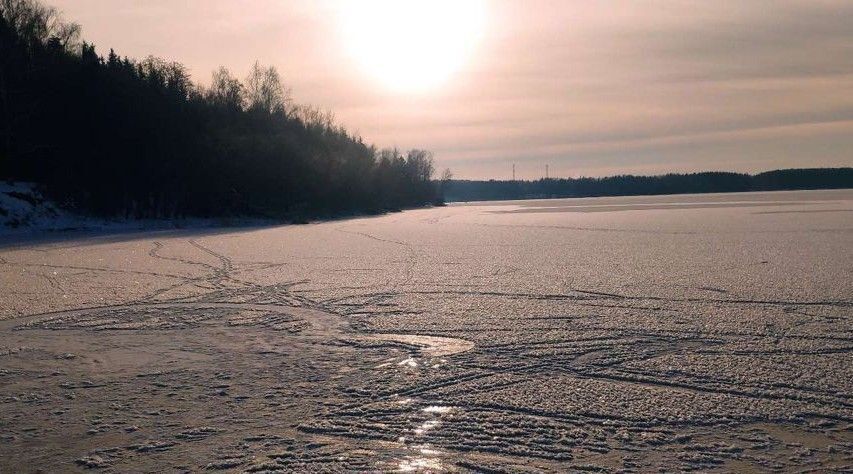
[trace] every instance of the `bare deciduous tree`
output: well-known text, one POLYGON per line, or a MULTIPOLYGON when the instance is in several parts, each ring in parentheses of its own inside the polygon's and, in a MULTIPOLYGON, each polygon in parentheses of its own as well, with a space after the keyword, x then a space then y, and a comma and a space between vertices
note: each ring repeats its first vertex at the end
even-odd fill
POLYGON ((294 117, 302 121, 306 126, 323 128, 329 130, 336 128, 335 123, 335 117, 333 112, 325 110, 309 105, 297 105, 292 107, 291 114, 294 117))
POLYGON ((434 164, 433 155, 430 151, 418 149, 412 149, 407 154, 406 161, 410 174, 414 180, 424 182, 429 181, 434 173, 434 164))
POLYGON ((224 107, 236 110, 241 109, 245 99, 243 87, 239 80, 233 77, 228 69, 224 67, 221 67, 213 72, 211 86, 208 92, 208 97, 212 102, 224 107))
POLYGON ((80 45, 79 41, 81 28, 78 24, 63 21, 59 12, 56 8, 45 6, 33 0, 0 0, 0 15, 9 26, 22 38, 32 43, 46 44, 53 38, 68 51, 73 51, 80 45))
POLYGON ((291 102, 290 94, 290 90, 283 87, 279 73, 274 67, 262 67, 259 62, 255 62, 249 75, 246 81, 246 93, 247 109, 266 112, 270 114, 281 113, 286 113, 291 102))

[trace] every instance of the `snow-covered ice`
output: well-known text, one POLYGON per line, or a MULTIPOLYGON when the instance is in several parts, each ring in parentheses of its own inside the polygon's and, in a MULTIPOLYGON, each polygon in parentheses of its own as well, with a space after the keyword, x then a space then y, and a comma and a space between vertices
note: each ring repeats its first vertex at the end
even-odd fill
POLYGON ((842 471, 853 466, 853 277, 853 190, 473 203, 307 225, 236 229, 191 229, 111 235, 94 232, 29 241, 13 235, 0 246, 0 472, 100 469, 112 471, 464 471, 563 472, 582 469, 609 472, 685 471, 842 471))

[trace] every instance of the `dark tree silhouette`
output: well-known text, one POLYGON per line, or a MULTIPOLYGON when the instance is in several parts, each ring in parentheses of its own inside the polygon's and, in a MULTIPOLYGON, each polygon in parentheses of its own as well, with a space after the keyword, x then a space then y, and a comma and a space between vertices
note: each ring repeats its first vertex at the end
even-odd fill
POLYGON ((103 59, 93 45, 80 41, 79 26, 62 22, 56 11, 33 0, 0 0, 0 178, 34 181, 65 206, 100 215, 165 218, 187 216, 252 215, 295 219, 352 212, 372 212, 428 204, 437 200, 437 188, 431 180, 433 170, 431 153, 413 149, 404 157, 397 151, 380 151, 335 123, 332 115, 312 107, 294 104, 276 69, 255 63, 244 84, 223 67, 214 72, 210 87, 195 85, 184 65, 151 56, 140 61, 120 56, 113 50, 103 59))
POLYGON ((241 110, 246 99, 244 87, 239 80, 233 77, 228 69, 224 67, 221 67, 213 73, 210 89, 207 92, 207 100, 213 105, 219 108, 232 111, 237 111, 241 110))
POLYGON ((816 189, 853 188, 853 168, 820 168, 816 169, 794 169, 770 171, 754 175, 724 172, 710 172, 687 174, 669 174, 658 176, 639 176, 627 175, 597 178, 557 179, 542 179, 534 181, 476 181, 464 180, 452 181, 442 186, 445 199, 452 201, 496 200, 579 197, 729 192, 816 189))

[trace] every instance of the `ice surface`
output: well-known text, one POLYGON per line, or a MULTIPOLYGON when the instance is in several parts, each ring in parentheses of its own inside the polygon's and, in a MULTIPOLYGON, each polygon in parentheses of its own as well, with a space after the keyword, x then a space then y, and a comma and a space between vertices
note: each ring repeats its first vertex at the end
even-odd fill
POLYGON ((853 191, 802 192, 473 203, 366 218, 249 230, 190 230, 62 239, 4 246, 0 255, 0 473, 22 470, 201 471, 549 471, 842 471, 853 466, 853 277, 853 191))

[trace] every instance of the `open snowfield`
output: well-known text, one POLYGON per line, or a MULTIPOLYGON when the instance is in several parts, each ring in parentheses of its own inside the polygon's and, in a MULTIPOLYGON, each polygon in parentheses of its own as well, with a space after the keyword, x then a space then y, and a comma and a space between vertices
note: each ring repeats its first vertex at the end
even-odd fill
POLYGON ((696 470, 751 472, 853 470, 853 191, 824 191, 474 203, 308 225, 226 230, 181 230, 113 235, 47 233, 28 242, 14 236, 0 241, 0 472, 68 471, 143 472, 218 470, 244 472, 315 471, 632 472, 696 470))

